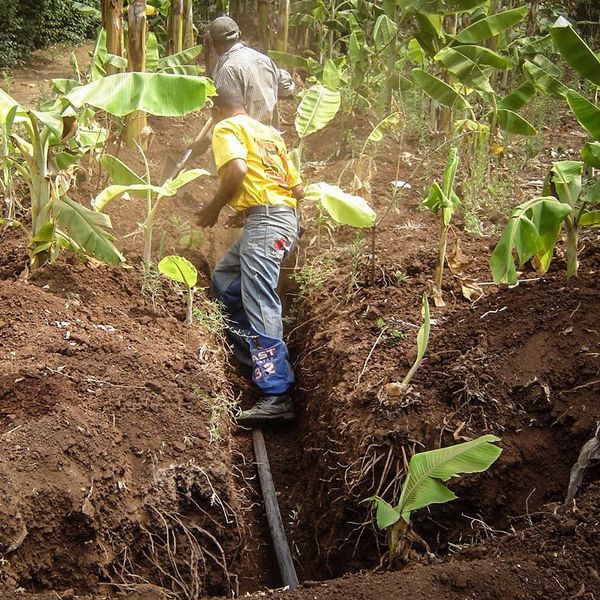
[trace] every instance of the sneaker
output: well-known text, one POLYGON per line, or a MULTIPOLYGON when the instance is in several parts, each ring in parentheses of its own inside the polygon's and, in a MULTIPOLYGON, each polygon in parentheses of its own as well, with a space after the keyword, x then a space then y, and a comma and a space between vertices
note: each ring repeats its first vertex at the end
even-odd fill
POLYGON ((248 410, 241 412, 237 417, 237 422, 242 425, 258 425, 275 422, 291 420, 295 418, 295 413, 292 398, 287 394, 275 396, 263 396, 257 403, 257 404, 248 410))

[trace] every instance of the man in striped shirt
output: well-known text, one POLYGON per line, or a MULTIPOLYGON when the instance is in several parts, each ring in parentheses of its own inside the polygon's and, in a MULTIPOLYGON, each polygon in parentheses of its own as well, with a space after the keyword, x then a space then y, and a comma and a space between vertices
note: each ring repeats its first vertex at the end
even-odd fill
MULTIPOLYGON (((213 49, 219 57, 212 76, 218 92, 239 94, 243 97, 248 115, 266 125, 278 127, 277 99, 281 97, 288 97, 293 95, 295 88, 292 78, 288 72, 277 67, 269 57, 243 44, 240 40, 240 29, 234 20, 226 16, 220 16, 212 22, 208 32, 213 49)), ((192 156, 197 156, 204 153, 210 145, 210 139, 202 139, 192 145, 192 156)))

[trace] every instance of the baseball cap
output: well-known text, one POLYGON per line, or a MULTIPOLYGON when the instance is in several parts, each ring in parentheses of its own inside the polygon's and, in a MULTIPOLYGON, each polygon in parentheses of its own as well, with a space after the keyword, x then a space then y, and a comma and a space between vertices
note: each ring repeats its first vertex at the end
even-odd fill
POLYGON ((240 30, 238 25, 231 17, 223 16, 215 19, 210 25, 209 30, 212 39, 216 41, 230 41, 239 39, 240 35, 240 30))

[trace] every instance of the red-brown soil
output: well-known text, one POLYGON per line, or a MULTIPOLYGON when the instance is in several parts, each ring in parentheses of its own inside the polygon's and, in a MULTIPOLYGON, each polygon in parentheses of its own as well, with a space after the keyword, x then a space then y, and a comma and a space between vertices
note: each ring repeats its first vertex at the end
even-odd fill
MULTIPOLYGON (((385 384, 401 380, 413 361, 422 295, 434 273, 437 246, 437 219, 415 208, 424 187, 442 172, 446 149, 422 148, 408 135, 402 148, 395 139, 379 150, 370 200, 381 216, 390 204, 390 181, 403 178, 412 185, 377 230, 373 275, 371 237, 340 228, 331 235, 317 223, 315 207, 304 208, 306 233, 297 260, 296 282, 284 276, 298 384, 299 423, 265 433, 281 510, 303 589, 285 595, 291 598, 597 598, 600 594, 598 530, 598 467, 588 471, 575 506, 562 508, 570 468, 600 418, 598 236, 582 237, 580 277, 567 281, 562 246, 549 274, 541 278, 531 270, 515 288, 493 286, 486 262, 497 237, 472 236, 458 214, 452 233, 471 262, 464 269, 486 295, 471 302, 463 298, 459 282, 447 270, 444 283, 445 308, 433 308, 430 347, 407 395, 397 398, 381 394, 385 384), (375 530, 370 508, 360 500, 376 493, 393 502, 411 453, 477 437, 485 432, 501 436, 502 456, 488 472, 451 483, 460 500, 413 514, 414 527, 436 557, 429 556, 423 544, 415 544, 409 565, 402 571, 374 574, 385 551, 383 536, 375 530)), ((0 597, 91 597, 168 598, 250 591, 280 585, 256 484, 250 436, 232 428, 226 406, 234 396, 250 404, 255 392, 229 368, 221 340, 200 324, 184 326, 181 294, 164 282, 155 284, 156 301, 143 294, 140 270, 103 267, 67 255, 27 279, 22 274, 27 261, 25 238, 13 229, 0 238, 0 597)), ((187 256, 201 268, 203 281, 232 234, 220 227, 189 242, 196 204, 210 197, 215 181, 203 177, 176 198, 164 202, 156 223, 155 255, 176 252, 187 256)), ((309 141, 307 173, 310 180, 336 182, 346 159, 335 155, 345 129, 361 140, 370 132, 367 120, 341 120, 309 141)), ((166 154, 177 156, 203 120, 194 114, 182 120, 151 121, 156 134, 148 155, 156 179, 166 154)), ((138 265, 142 239, 133 233, 144 212, 140 202, 115 201, 110 210, 118 240, 132 265, 138 265)), ((576 146, 572 122, 566 121, 548 136, 537 164, 525 161, 515 177, 520 182, 544 176, 551 145, 576 146)), ((85 204, 103 188, 104 178, 96 171, 79 174, 72 194, 85 204)), ((136 169, 142 164, 133 153, 122 149, 120 157, 136 169)), ((197 303, 204 312, 212 310, 203 293, 197 303)), ((516 185, 514 203, 530 191, 516 185)), ((286 136, 294 146, 290 125, 285 125, 286 136)), ((283 108, 288 124, 293 105, 283 108)), ((495 172, 510 173, 501 161, 495 172)))

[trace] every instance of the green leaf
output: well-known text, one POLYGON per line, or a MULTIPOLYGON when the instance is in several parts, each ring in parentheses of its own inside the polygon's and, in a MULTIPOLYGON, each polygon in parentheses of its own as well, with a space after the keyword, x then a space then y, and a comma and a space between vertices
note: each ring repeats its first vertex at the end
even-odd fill
POLYGON ((542 232, 548 232, 556 228, 556 224, 561 224, 564 219, 572 211, 569 206, 560 202, 552 196, 534 198, 517 206, 514 210, 504 231, 490 258, 490 266, 495 283, 504 283, 513 284, 517 282, 516 268, 512 253, 515 248, 521 265, 534 255, 542 258, 548 254, 550 247, 550 241, 546 235, 546 239, 542 239, 539 232, 540 224, 543 220, 542 232), (532 210, 539 204, 543 204, 542 208, 536 211, 536 222, 533 221, 534 215, 532 210))
POLYGON ((542 69, 544 71, 554 77, 558 78, 563 77, 560 70, 555 63, 542 54, 538 54, 534 57, 532 62, 542 69))
MULTIPOLYGON (((119 69, 126 69, 128 65, 127 59, 121 56, 109 53, 107 52, 105 62, 104 64, 113 66, 119 69)), ((73 89, 74 86, 69 89, 73 89)))
POLYGON ((455 499, 456 495, 442 483, 465 473, 472 473, 486 471, 497 459, 503 450, 493 444, 501 439, 494 435, 484 435, 475 440, 435 450, 415 454, 411 458, 407 475, 396 510, 401 513, 404 520, 408 522, 411 512, 435 503, 442 503, 455 499))
POLYGON ((158 60, 157 66, 159 70, 161 70, 172 67, 179 67, 192 65, 193 61, 199 56, 202 51, 202 45, 195 45, 179 52, 165 57, 158 60))
POLYGON ((445 37, 443 29, 443 19, 442 15, 425 14, 417 12, 415 16, 418 26, 415 36, 420 45, 429 56, 433 56, 445 43, 445 37))
POLYGON ((465 109, 470 109, 470 104, 456 90, 443 81, 421 69, 416 68, 412 70, 414 81, 420 86, 427 95, 434 99, 440 104, 448 108, 465 109))
POLYGON ((575 115, 578 121, 588 132, 594 140, 600 140, 600 109, 574 90, 567 91, 567 101, 571 109, 575 115))
POLYGON ((588 204, 593 204, 600 203, 600 177, 594 181, 594 182, 586 191, 583 196, 582 201, 588 204))
POLYGON ((525 74, 534 85, 552 97, 558 99, 565 99, 567 93, 569 88, 556 78, 529 61, 525 61, 523 68, 525 74))
POLYGON ((387 15, 382 14, 377 19, 373 28, 373 38, 376 52, 379 52, 388 46, 395 37, 397 33, 397 25, 387 15))
POLYGON ((459 52, 467 57, 476 64, 480 66, 490 66, 498 69, 505 70, 512 68, 513 64, 511 60, 485 47, 476 45, 459 45, 457 46, 451 46, 454 50, 459 52))
POLYGON ((5 125, 9 119, 10 114, 10 125, 12 128, 12 123, 24 122, 28 120, 26 109, 23 107, 14 99, 0 88, 0 124, 5 125))
POLYGON ((457 13, 466 12, 471 10, 486 3, 486 0, 399 0, 399 5, 405 10, 411 12, 419 12, 431 14, 447 15, 457 13))
POLYGON ((387 116, 378 123, 373 129, 367 138, 367 141, 372 142, 379 142, 383 140, 385 132, 388 131, 399 123, 401 115, 399 112, 394 112, 387 116))
POLYGON ((341 104, 341 96, 339 90, 331 90, 321 84, 315 84, 306 91, 297 109, 295 121, 295 128, 299 137, 303 138, 325 127, 336 116, 341 104))
POLYGON ((208 96, 215 95, 214 86, 210 80, 204 77, 155 73, 128 72, 116 74, 74 89, 65 98, 76 107, 89 104, 116 116, 124 116, 136 110, 141 110, 157 116, 182 116, 203 107, 208 96))
POLYGON ((376 506, 376 519, 377 527, 381 530, 385 529, 396 523, 401 517, 400 513, 396 511, 396 509, 380 497, 376 496, 372 496, 362 501, 363 502, 370 501, 376 506))
POLYGON ((434 56, 434 60, 439 61, 464 84, 469 87, 485 93, 493 94, 494 92, 486 75, 483 72, 472 60, 460 52, 450 47, 446 47, 441 50, 434 56))
POLYGON ((425 53, 416 38, 411 38, 407 46, 407 55, 410 60, 421 67, 424 65, 425 59, 425 53))
POLYGON ((58 225, 65 230, 77 245, 87 254, 105 263, 118 265, 124 262, 124 258, 111 241, 115 238, 105 230, 111 227, 109 216, 92 211, 67 197, 63 196, 62 198, 53 200, 52 206, 58 225))
POLYGON ((537 135, 538 131, 525 119, 514 111, 502 108, 499 108, 497 112, 498 122, 501 128, 506 132, 523 135, 537 135))
POLYGON ((57 78, 50 80, 51 87, 54 92, 63 96, 76 87, 77 87, 81 84, 79 82, 73 79, 57 78))
POLYGON ((99 31, 92 57, 90 68, 90 79, 94 81, 102 79, 106 74, 104 66, 107 52, 106 43, 106 30, 102 27, 99 31))
POLYGON ((323 69, 322 82, 328 89, 333 90, 337 90, 339 86, 340 78, 340 72, 336 65, 331 59, 327 59, 323 69))
POLYGON ((180 172, 178 176, 173 180, 169 179, 161 186, 145 184, 111 185, 97 195, 92 204, 97 211, 101 211, 114 199, 120 196, 126 192, 130 193, 143 192, 150 192, 162 197, 168 197, 176 194, 177 190, 198 177, 210 174, 202 169, 191 169, 180 172))
POLYGON ((109 175, 113 184, 126 186, 135 184, 144 185, 146 182, 129 168, 126 164, 116 157, 108 154, 104 154, 99 161, 102 167, 109 175))
POLYGON ((279 51, 269 50, 268 55, 276 64, 290 68, 299 68, 310 72, 308 60, 301 56, 279 51))
POLYGON ((149 32, 147 37, 146 46, 146 64, 145 62, 146 71, 151 72, 155 72, 158 70, 159 60, 159 48, 157 36, 153 32, 149 32))
POLYGON ((104 144, 108 136, 108 131, 104 128, 97 128, 79 127, 77 131, 77 138, 81 146, 85 148, 91 148, 100 146, 104 144))
POLYGON ((306 188, 306 198, 318 201, 328 213, 335 222, 342 224, 349 225, 355 227, 370 227, 375 223, 376 215, 373 210, 362 197, 350 195, 346 193, 337 186, 322 182, 311 184, 306 188))
POLYGON ((594 210, 596 211, 584 212, 580 217, 578 223, 581 226, 600 227, 600 210, 594 210))
POLYGON ((522 6, 517 8, 498 13, 478 20, 473 23, 461 31, 456 35, 455 40, 462 43, 471 44, 493 37, 523 20, 528 13, 529 6, 522 6))
POLYGON ((600 169, 600 142, 595 141, 593 142, 588 142, 581 148, 580 152, 581 156, 585 163, 594 168, 600 169))
POLYGON ((556 46, 569 65, 581 75, 595 85, 600 87, 600 61, 594 53, 581 37, 577 34, 571 25, 565 18, 561 16, 550 29, 550 33, 556 46))
POLYGON ((536 87, 530 80, 520 85, 498 103, 498 108, 507 109, 514 112, 520 109, 527 104, 527 103, 536 93, 536 87))
POLYGON ((183 283, 190 289, 196 285, 197 281, 197 269, 190 261, 183 257, 175 255, 170 255, 165 257, 159 262, 158 267, 159 272, 176 282, 183 283))
POLYGON ((581 192, 582 184, 583 162, 579 161, 561 161, 552 163, 551 171, 552 175, 551 180, 554 183, 559 200, 573 208, 577 201, 581 192))

